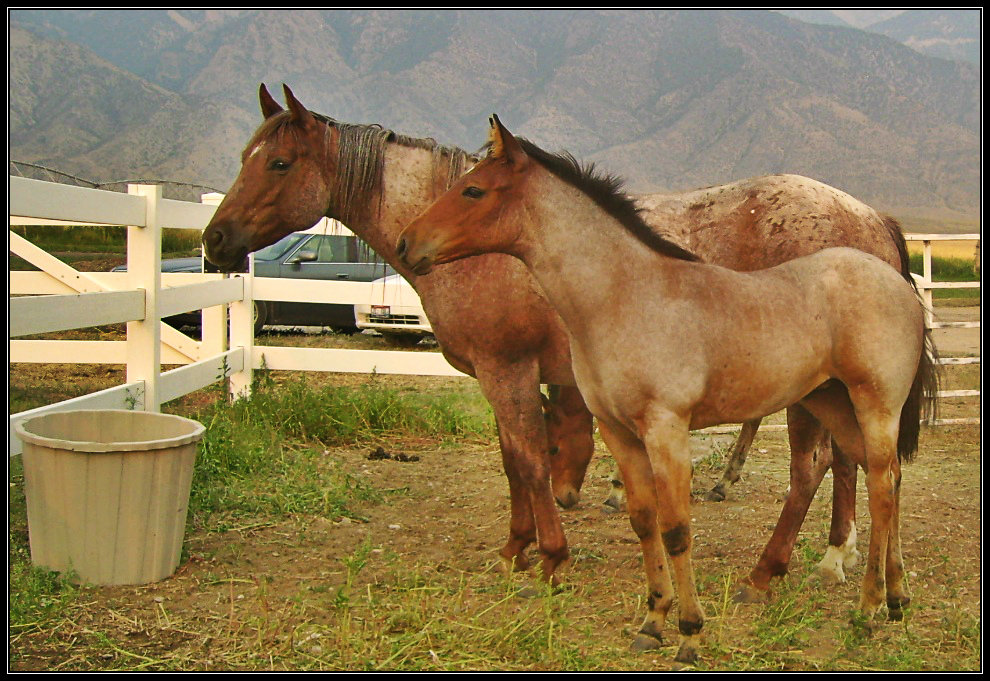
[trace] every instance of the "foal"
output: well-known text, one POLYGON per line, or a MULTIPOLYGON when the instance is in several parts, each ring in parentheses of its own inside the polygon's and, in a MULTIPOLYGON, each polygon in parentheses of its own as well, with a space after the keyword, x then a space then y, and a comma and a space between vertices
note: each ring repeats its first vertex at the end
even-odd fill
POLYGON ((568 156, 555 156, 512 136, 493 116, 490 154, 401 232, 396 253, 415 273, 426 274, 436 265, 483 253, 502 252, 523 260, 562 319, 570 338, 574 378, 626 480, 631 524, 641 543, 649 590, 649 611, 637 639, 659 639, 674 596, 667 556, 673 565, 680 600, 678 661, 695 660, 704 619, 696 591, 691 561, 689 432, 695 428, 754 420, 793 404, 827 426, 842 452, 866 468, 872 524, 860 609, 872 621, 885 597, 891 618, 898 618, 908 600, 899 537, 900 460, 916 450, 922 401, 931 395, 934 366, 927 350, 923 311, 916 290, 888 265, 870 255, 847 248, 832 248, 764 271, 742 273, 699 263, 693 255, 650 231, 613 178, 595 176, 568 156))

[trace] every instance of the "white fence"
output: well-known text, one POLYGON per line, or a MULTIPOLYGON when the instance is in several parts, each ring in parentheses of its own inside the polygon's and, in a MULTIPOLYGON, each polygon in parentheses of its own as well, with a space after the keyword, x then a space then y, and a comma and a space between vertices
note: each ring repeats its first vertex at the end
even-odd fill
POLYGON ((20 440, 13 435, 14 421, 52 411, 75 409, 129 408, 159 411, 160 405, 227 377, 233 394, 247 394, 254 369, 292 370, 463 376, 438 353, 255 346, 253 332, 253 299, 352 304, 371 300, 371 283, 270 279, 241 275, 161 273, 161 228, 203 230, 215 211, 219 197, 210 205, 162 199, 160 186, 135 185, 125 194, 10 177, 9 212, 15 224, 68 224, 127 225, 127 272, 79 272, 10 231, 10 251, 42 270, 37 272, 10 272, 9 362, 110 363, 127 365, 124 385, 9 416, 9 450, 12 455, 20 452, 20 440), (128 323, 126 341, 32 340, 17 337, 122 322, 128 323), (203 309, 202 335, 199 342, 160 322, 162 317, 203 309), (162 363, 181 367, 162 372, 162 363))
MULTIPOLYGON (((253 332, 253 299, 351 304, 371 299, 371 283, 256 278, 250 275, 190 274, 161 274, 161 229, 168 228, 202 230, 215 212, 219 195, 202 204, 163 199, 158 185, 131 185, 127 194, 69 186, 9 176, 9 212, 12 224, 70 224, 127 225, 127 272, 79 272, 10 231, 10 251, 39 268, 39 272, 10 272, 9 331, 9 362, 127 364, 124 385, 9 416, 9 450, 12 455, 20 452, 20 443, 13 433, 13 422, 47 412, 75 409, 129 408, 159 411, 160 405, 227 377, 233 395, 245 395, 251 386, 252 371, 263 366, 275 370, 318 371, 463 376, 438 353, 255 346, 253 332), (126 341, 32 340, 17 337, 122 322, 127 322, 126 341), (199 342, 160 322, 162 317, 203 309, 202 337, 199 342), (162 373, 162 364, 181 366, 162 373)), ((979 282, 949 283, 931 281, 931 242, 941 239, 978 239, 980 235, 916 235, 909 238, 925 241, 925 270, 918 282, 930 304, 933 288, 980 287, 979 282)), ((946 364, 980 363, 979 357, 943 359, 946 364)), ((945 397, 979 396, 979 391, 947 391, 945 397)), ((979 322, 933 325, 937 326, 978 326, 979 322)), ((950 422, 976 422, 980 419, 954 419, 950 422)))

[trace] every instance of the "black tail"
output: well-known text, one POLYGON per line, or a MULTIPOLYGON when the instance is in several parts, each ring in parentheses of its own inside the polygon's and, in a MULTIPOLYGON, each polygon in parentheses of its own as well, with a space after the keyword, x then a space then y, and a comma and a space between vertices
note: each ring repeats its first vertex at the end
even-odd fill
MULTIPOLYGON (((910 462, 917 451, 921 420, 931 420, 936 418, 938 405, 937 400, 941 377, 937 351, 931 336, 931 330, 926 328, 924 332, 925 341, 917 372, 910 392, 901 412, 897 447, 899 459, 904 462, 910 462)), ((896 220, 888 216, 884 216, 884 222, 898 250, 901 260, 901 275, 917 290, 917 285, 910 271, 908 250, 901 228, 896 220)))

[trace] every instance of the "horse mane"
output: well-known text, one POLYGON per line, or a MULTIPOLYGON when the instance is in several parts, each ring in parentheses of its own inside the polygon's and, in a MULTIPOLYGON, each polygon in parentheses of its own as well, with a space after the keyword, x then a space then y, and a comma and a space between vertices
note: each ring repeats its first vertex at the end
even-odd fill
MULTIPOLYGON (((465 171, 468 166, 477 162, 481 158, 456 147, 443 145, 430 138, 416 138, 400 134, 376 124, 355 124, 345 123, 315 112, 311 112, 315 119, 326 125, 327 144, 323 145, 326 152, 330 151, 329 137, 331 130, 336 129, 339 133, 335 163, 335 178, 332 184, 331 204, 338 214, 334 216, 345 224, 370 217, 377 212, 384 198, 383 181, 386 147, 391 143, 432 152, 432 182, 435 198, 447 190, 465 171)), ((259 130, 258 136, 292 133, 291 117, 286 113, 269 118, 270 123, 259 130)))
POLYGON ((523 138, 516 138, 526 153, 551 173, 584 193, 635 237, 653 250, 668 256, 687 261, 701 262, 701 258, 680 246, 658 235, 640 216, 641 210, 623 190, 623 179, 611 174, 598 172, 593 162, 584 166, 568 152, 550 153, 523 138))

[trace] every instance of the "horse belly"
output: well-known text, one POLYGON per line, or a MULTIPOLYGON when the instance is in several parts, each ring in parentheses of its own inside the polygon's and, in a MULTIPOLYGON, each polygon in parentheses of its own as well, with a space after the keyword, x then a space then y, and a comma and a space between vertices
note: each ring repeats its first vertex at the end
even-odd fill
POLYGON ((795 403, 827 380, 829 376, 821 371, 805 372, 793 377, 782 377, 778 370, 767 376, 753 375, 744 381, 727 381, 708 391, 691 412, 690 426, 692 430, 730 423, 740 423, 770 415, 795 403))

